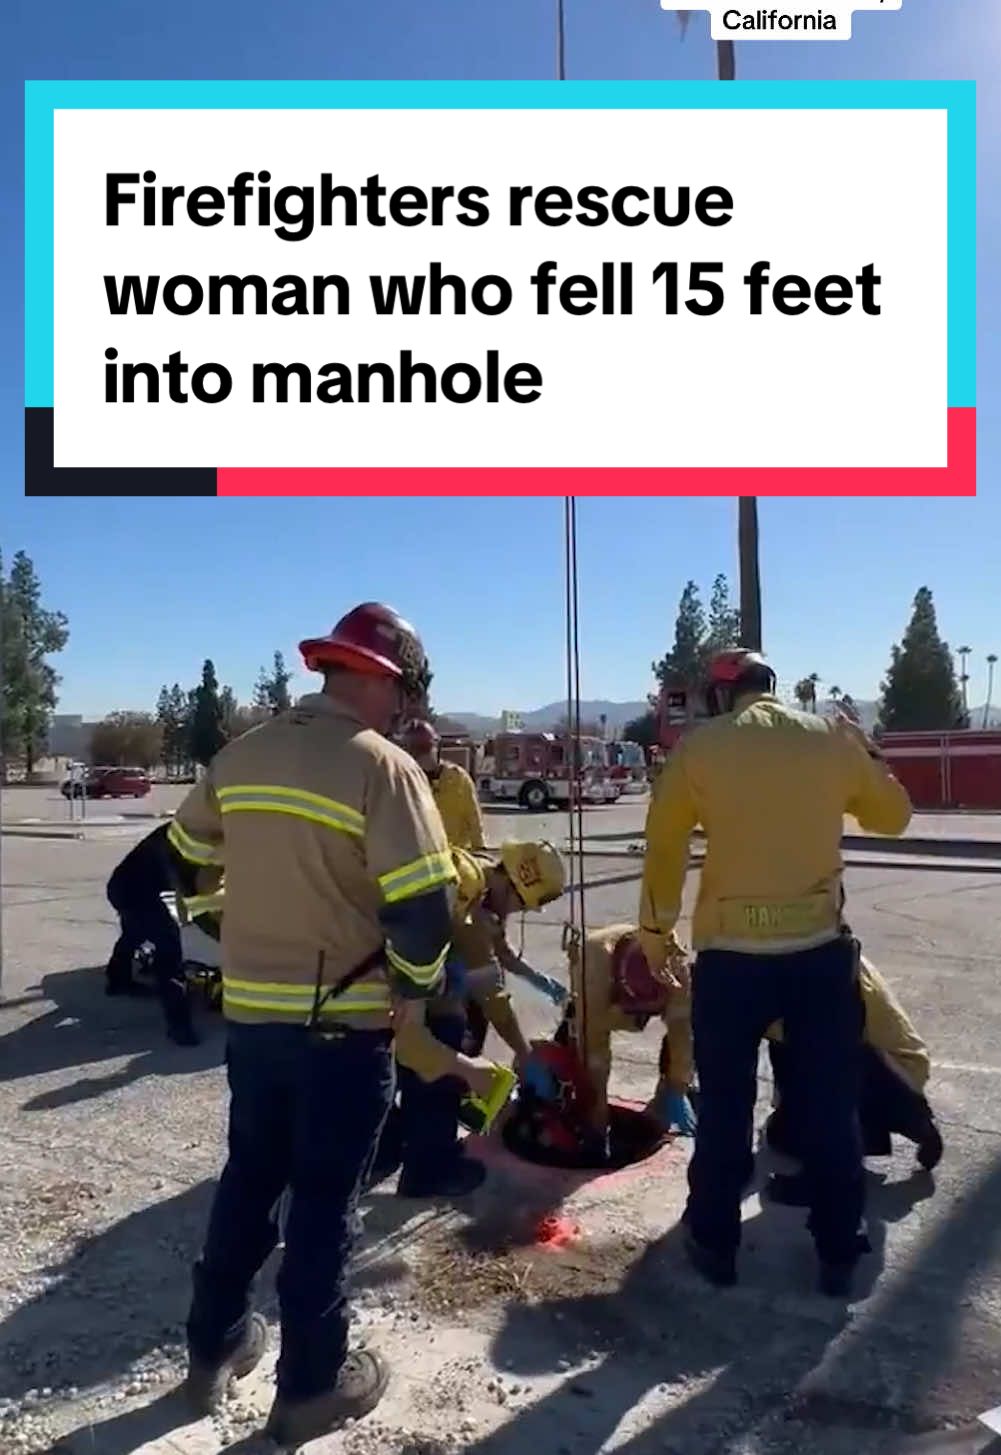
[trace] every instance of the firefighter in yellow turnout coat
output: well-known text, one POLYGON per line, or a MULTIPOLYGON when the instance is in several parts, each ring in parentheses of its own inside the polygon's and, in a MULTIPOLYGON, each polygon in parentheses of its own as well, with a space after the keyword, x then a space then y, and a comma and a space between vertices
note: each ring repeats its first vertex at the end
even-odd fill
POLYGON ((189 1369, 185 1392, 196 1413, 216 1408, 230 1376, 248 1373, 264 1353, 264 1324, 249 1308, 252 1282, 277 1241, 273 1209, 288 1188, 289 1208, 278 1287, 282 1330, 276 1396, 267 1429, 279 1444, 299 1446, 374 1408, 389 1375, 381 1356, 369 1349, 348 1353, 347 1271, 356 1223, 356 1203, 394 1092, 392 1025, 421 1023, 425 1002, 440 990, 450 937, 449 889, 457 874, 426 778, 409 756, 384 736, 424 689, 428 668, 417 633, 390 608, 368 602, 343 618, 330 635, 301 644, 306 666, 324 673, 324 689, 224 747, 176 813, 169 842, 187 862, 224 871, 226 909, 222 926, 222 982, 230 1092, 229 1155, 217 1189, 188 1318, 189 1369))
POLYGON ((402 1163, 398 1191, 405 1196, 425 1196, 444 1191, 459 1195, 474 1190, 485 1174, 481 1164, 461 1154, 458 1132, 459 1108, 469 1059, 461 1051, 470 1003, 513 1053, 516 1069, 522 1066, 530 1049, 513 1009, 505 981, 505 968, 532 975, 508 947, 504 932, 506 917, 523 909, 538 909, 562 896, 566 873, 561 857, 551 844, 541 842, 506 842, 498 851, 451 849, 458 881, 453 892, 452 942, 442 993, 428 1007, 427 1026, 408 1028, 397 1035, 397 1058, 400 1068, 400 1105, 384 1132, 374 1176, 382 1179, 402 1163))
POLYGON ((755 652, 723 652, 711 665, 706 697, 713 720, 681 737, 655 787, 647 819, 647 845, 639 916, 643 943, 654 968, 663 960, 666 938, 678 919, 692 830, 701 823, 707 843, 691 930, 697 956, 692 979, 694 1051, 699 1083, 699 1116, 685 1217, 686 1247, 693 1264, 714 1284, 735 1282, 742 1192, 748 1170, 759 1044, 770 1023, 782 1019, 804 1125, 804 1152, 821 1289, 840 1298, 850 1289, 852 1270, 864 1248, 864 1181, 857 1113, 862 1016, 858 990, 858 944, 845 923, 840 847, 845 813, 871 831, 895 836, 905 830, 912 810, 906 793, 856 726, 788 709, 775 695, 775 673, 755 652))

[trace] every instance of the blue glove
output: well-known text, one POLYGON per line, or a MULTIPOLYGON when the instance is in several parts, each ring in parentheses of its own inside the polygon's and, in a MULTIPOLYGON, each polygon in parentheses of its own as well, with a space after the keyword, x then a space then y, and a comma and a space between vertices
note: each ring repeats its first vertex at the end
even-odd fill
POLYGON ((684 1136, 693 1137, 696 1130, 696 1117, 689 1098, 683 1093, 671 1090, 662 1090, 654 1099, 651 1110, 664 1129, 668 1131, 676 1129, 684 1136))
POLYGON ((549 1068, 529 1059, 522 1078, 522 1085, 543 1101, 556 1101, 558 1094, 558 1089, 555 1076, 549 1068))

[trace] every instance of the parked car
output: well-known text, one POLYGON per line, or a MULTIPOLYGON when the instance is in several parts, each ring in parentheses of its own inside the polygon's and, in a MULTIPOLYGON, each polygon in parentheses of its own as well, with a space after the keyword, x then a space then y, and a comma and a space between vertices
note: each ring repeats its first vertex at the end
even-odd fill
POLYGON ((148 773, 145 769, 129 767, 96 767, 88 770, 83 778, 75 781, 68 779, 60 786, 63 797, 112 798, 130 797, 139 798, 147 796, 151 791, 151 781, 148 773))

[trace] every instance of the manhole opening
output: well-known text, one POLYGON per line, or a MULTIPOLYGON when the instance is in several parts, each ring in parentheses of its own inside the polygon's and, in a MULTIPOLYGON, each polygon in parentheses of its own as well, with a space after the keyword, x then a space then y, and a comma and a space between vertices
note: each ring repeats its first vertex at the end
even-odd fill
POLYGON ((509 1151, 521 1159, 539 1165, 571 1170, 613 1171, 641 1163, 655 1154, 669 1138, 658 1124, 643 1111, 620 1105, 612 1105, 609 1110, 610 1159, 599 1166, 582 1159, 578 1150, 554 1145, 541 1118, 515 1110, 502 1127, 502 1140, 509 1151))

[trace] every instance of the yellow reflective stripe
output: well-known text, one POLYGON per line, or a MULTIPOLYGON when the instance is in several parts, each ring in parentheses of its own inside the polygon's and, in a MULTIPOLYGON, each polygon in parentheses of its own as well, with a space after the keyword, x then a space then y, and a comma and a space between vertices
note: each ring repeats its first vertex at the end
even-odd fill
MULTIPOLYGON (((225 1002, 236 1007, 268 1013, 284 1013, 301 1018, 308 1017, 316 995, 315 986, 269 982, 249 981, 223 975, 223 992, 225 1002)), ((370 1011, 387 1009, 390 1005, 389 987, 383 981, 362 981, 355 984, 342 996, 331 996, 321 1008, 321 1014, 336 1014, 346 1011, 370 1011)), ((321 995, 331 987, 323 986, 321 995)))
POLYGON ((432 986, 441 974, 447 959, 450 947, 446 947, 434 961, 425 965, 417 965, 408 961, 396 952, 388 940, 386 946, 387 961, 392 969, 405 976, 422 988, 432 986))
POLYGON ((222 891, 218 893, 191 897, 183 900, 185 910, 192 916, 219 911, 224 907, 225 897, 222 891))
MULTIPOLYGON (((280 1006, 260 1002, 253 998, 236 996, 223 990, 223 1011, 230 1008, 257 1012, 272 1019, 285 1017, 305 1025, 309 1018, 310 1009, 296 1006, 280 1006)), ((320 1008, 319 1019, 348 1014, 386 1014, 391 1007, 388 999, 383 1005, 372 1002, 357 1002, 347 996, 333 1003, 327 1002, 320 1008)))
POLYGON ((348 805, 312 792, 275 785, 230 785, 217 790, 222 813, 241 811, 282 812, 358 837, 364 835, 364 816, 348 805))
POLYGON ((222 855, 220 849, 214 845, 205 841, 198 840, 188 833, 175 818, 168 829, 168 841, 185 860, 200 866, 206 866, 222 863, 222 855))
POLYGON ((458 876, 450 851, 425 856, 399 868, 379 876, 378 882, 387 903, 392 903, 418 895, 437 887, 455 882, 458 876))

